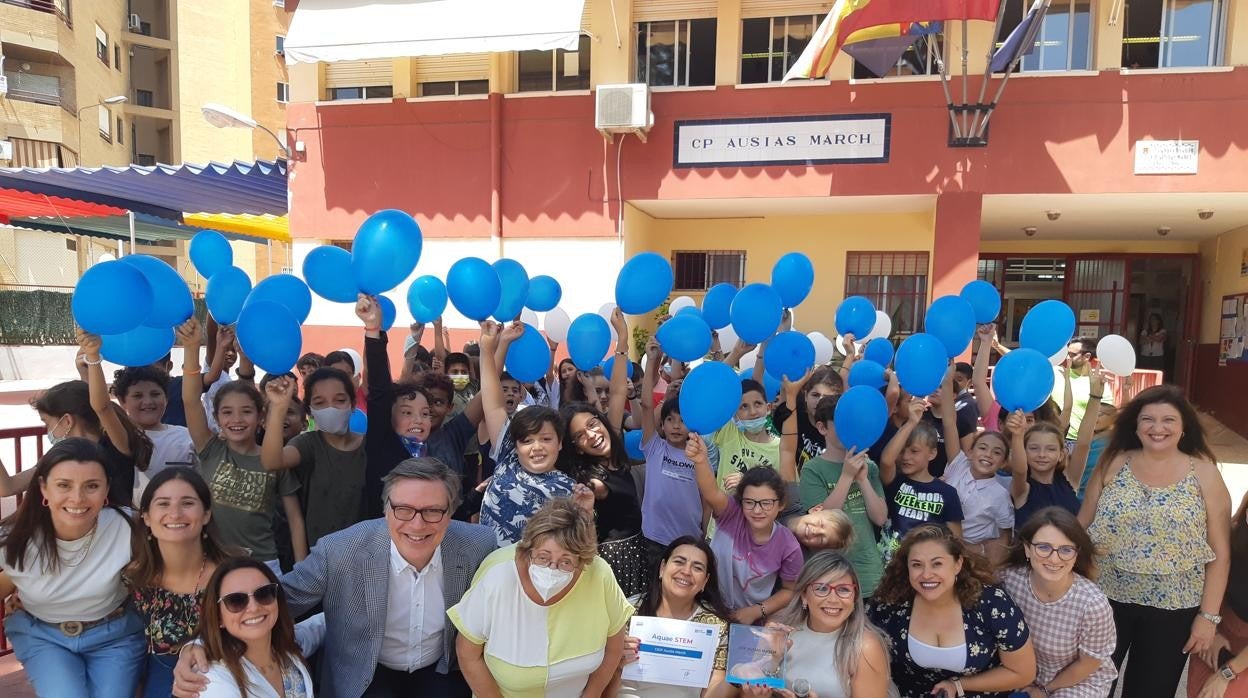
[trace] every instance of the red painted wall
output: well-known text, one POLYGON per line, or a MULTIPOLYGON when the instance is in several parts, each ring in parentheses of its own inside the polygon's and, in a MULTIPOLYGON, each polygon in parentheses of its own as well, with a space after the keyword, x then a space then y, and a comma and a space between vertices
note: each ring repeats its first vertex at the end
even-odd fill
MULTIPOLYGON (((629 137, 622 147, 622 191, 624 200, 847 195, 936 194, 948 191, 977 191, 981 193, 1235 191, 1244 189, 1243 171, 1248 159, 1248 130, 1231 114, 1248 114, 1248 67, 1224 72, 1015 78, 1007 87, 1001 108, 992 119, 987 149, 946 148, 948 119, 938 81, 748 89, 731 88, 654 93, 652 107, 657 121, 646 145, 629 137), (672 170, 674 119, 887 112, 893 116, 889 164, 672 170), (1192 176, 1133 177, 1132 145, 1142 138, 1201 140, 1200 174, 1192 176)), ((308 148, 292 169, 292 233, 304 237, 348 238, 369 212, 393 206, 413 212, 431 237, 489 236, 491 190, 489 101, 482 99, 342 105, 290 104, 287 125, 308 148)), ((615 147, 593 130, 593 96, 517 97, 502 100, 502 232, 506 237, 601 236, 613 232, 616 208, 615 147)))

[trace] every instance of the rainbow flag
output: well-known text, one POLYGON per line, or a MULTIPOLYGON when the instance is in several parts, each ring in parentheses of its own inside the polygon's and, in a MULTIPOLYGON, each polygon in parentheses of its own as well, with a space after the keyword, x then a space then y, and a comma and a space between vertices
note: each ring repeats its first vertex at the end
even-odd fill
POLYGON ((1000 0, 837 0, 816 31, 807 47, 785 76, 784 80, 797 79, 817 79, 826 75, 837 52, 846 44, 907 35, 914 23, 968 19, 996 21, 1000 0))

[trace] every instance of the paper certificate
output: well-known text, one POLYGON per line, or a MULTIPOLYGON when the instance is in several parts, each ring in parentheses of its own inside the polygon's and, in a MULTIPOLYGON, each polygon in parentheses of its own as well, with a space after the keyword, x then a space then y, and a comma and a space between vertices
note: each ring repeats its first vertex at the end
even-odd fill
POLYGON ((625 680, 700 688, 706 688, 709 683, 719 642, 719 629, 714 625, 654 617, 632 616, 629 635, 640 640, 638 661, 624 665, 621 676, 625 680))

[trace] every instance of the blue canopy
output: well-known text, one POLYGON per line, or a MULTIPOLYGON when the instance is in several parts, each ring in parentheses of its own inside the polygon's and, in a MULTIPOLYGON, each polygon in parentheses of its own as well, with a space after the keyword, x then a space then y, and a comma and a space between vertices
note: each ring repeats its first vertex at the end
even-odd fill
POLYGON ((286 161, 271 161, 170 165, 86 168, 0 168, 0 187, 4 187, 110 205, 171 220, 179 220, 184 212, 285 215, 288 209, 286 161))

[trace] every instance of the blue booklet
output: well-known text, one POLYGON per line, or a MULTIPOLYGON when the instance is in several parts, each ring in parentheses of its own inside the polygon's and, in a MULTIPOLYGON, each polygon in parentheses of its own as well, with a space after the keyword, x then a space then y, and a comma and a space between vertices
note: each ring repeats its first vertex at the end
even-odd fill
POLYGON ((786 632, 762 627, 732 624, 730 628, 727 662, 727 682, 736 685, 748 684, 780 689, 785 687, 784 673, 785 661, 789 640, 786 632))

